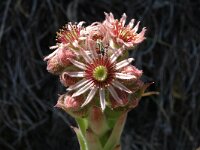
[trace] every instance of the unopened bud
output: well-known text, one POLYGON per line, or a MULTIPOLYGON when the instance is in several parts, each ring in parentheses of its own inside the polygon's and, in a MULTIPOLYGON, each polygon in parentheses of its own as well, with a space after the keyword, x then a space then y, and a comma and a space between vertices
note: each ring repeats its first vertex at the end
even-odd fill
POLYGON ((137 94, 133 94, 131 97, 131 98, 128 105, 130 109, 131 108, 132 109, 138 106, 139 102, 139 101, 141 97, 137 97, 139 96, 137 94))
POLYGON ((75 56, 75 54, 71 51, 63 47, 61 47, 58 52, 57 55, 58 55, 58 59, 59 63, 63 66, 69 66, 71 63, 69 59, 72 58, 76 57, 75 56))
POLYGON ((72 97, 66 94, 62 95, 61 95, 58 100, 56 105, 54 106, 57 107, 58 107, 62 109, 74 117, 83 117, 87 115, 88 108, 81 108, 81 104, 82 105, 84 100, 82 96, 74 97, 72 97))
POLYGON ((64 100, 64 104, 67 109, 71 111, 79 111, 77 110, 81 109, 81 105, 82 105, 84 101, 82 96, 74 97, 72 97, 68 95, 66 96, 65 96, 64 100))
POLYGON ((65 68, 61 65, 60 64, 58 61, 57 56, 56 54, 55 56, 48 60, 47 63, 47 68, 48 72, 52 73, 53 74, 57 75, 61 74, 61 73, 64 69, 65 68))
POLYGON ((135 92, 140 89, 143 88, 144 84, 143 81, 139 80, 137 80, 131 84, 130 89, 134 92, 135 92))

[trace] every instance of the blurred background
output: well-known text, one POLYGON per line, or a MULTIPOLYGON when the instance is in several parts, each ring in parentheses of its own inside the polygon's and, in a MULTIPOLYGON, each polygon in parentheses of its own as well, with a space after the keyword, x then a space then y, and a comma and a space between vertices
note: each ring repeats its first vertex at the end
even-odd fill
POLYGON ((104 0, 76 0, 72 1, 60 0, 1 0, 0 3, 0 150, 79 150, 78 142, 74 133, 70 126, 75 124, 74 120, 68 115, 53 107, 56 103, 59 94, 63 94, 65 90, 59 81, 58 77, 52 75, 46 71, 46 64, 43 60, 44 56, 50 53, 49 46, 55 45, 56 32, 69 21, 86 21, 88 25, 94 21, 102 21, 104 18, 104 12, 113 12, 116 18, 120 18, 124 11, 128 17, 128 21, 133 18, 141 22, 141 27, 146 26, 148 30, 146 35, 147 39, 135 50, 129 54, 136 59, 133 64, 144 71, 143 81, 156 83, 151 86, 150 90, 159 91, 160 95, 143 98, 138 107, 129 113, 125 128, 122 137, 122 144, 123 150, 196 150, 200 145, 200 0, 195 0, 104 0))

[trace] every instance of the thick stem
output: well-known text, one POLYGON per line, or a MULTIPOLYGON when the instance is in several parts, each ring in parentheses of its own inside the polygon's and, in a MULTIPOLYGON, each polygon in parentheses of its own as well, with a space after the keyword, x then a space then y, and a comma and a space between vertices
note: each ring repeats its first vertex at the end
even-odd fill
POLYGON ((121 150, 120 141, 121 134, 123 130, 125 123, 127 115, 127 112, 107 111, 107 113, 99 111, 97 110, 101 108, 94 107, 90 113, 92 113, 86 118, 76 118, 76 122, 77 122, 79 129, 78 128, 74 128, 75 131, 80 145, 80 149, 83 150, 121 150))

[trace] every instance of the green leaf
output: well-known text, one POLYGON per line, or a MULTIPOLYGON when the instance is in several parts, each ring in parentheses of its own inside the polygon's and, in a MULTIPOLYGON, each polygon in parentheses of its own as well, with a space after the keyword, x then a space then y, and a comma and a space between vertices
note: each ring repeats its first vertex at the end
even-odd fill
POLYGON ((83 135, 85 135, 86 130, 88 127, 88 122, 86 118, 76 118, 76 121, 83 135))
POLYGON ((116 123, 109 138, 104 147, 104 150, 113 150, 120 142, 121 133, 122 133, 126 120, 127 116, 127 112, 125 112, 122 114, 121 115, 116 122, 116 123))
POLYGON ((86 140, 83 135, 81 131, 82 130, 77 129, 79 128, 73 127, 72 128, 75 132, 77 136, 80 146, 80 150, 89 150, 87 146, 86 140))

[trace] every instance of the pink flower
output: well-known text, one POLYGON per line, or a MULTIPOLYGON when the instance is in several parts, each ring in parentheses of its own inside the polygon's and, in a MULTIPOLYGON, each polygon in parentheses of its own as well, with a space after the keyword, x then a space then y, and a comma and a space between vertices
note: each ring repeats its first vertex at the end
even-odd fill
POLYGON ((140 33, 137 33, 139 26, 140 22, 138 22, 134 27, 134 19, 131 20, 128 25, 125 25, 127 16, 126 16, 125 12, 122 16, 120 20, 116 19, 114 19, 114 17, 112 13, 109 14, 105 13, 106 18, 104 22, 103 23, 108 29, 112 38, 111 42, 110 42, 112 47, 115 48, 124 45, 128 48, 131 48, 142 42, 145 38, 144 35, 146 31, 146 27, 145 29, 144 27, 140 33))
MULTIPOLYGON (((124 55, 124 50, 134 47, 145 39, 144 35, 146 30, 144 27, 140 33, 138 33, 139 21, 134 27, 134 20, 132 19, 128 25, 125 25, 127 15, 123 14, 120 20, 115 19, 112 13, 109 14, 105 13, 106 17, 105 21, 101 22, 96 22, 86 27, 82 26, 83 22, 76 24, 69 23, 57 33, 57 44, 49 48, 55 50, 43 59, 47 62, 47 70, 52 73, 60 76, 60 81, 67 89, 67 94, 59 98, 57 105, 66 110, 70 110, 78 111, 73 108, 77 108, 83 110, 88 107, 85 105, 93 106, 94 103, 100 106, 103 112, 107 106, 111 106, 111 108, 124 107, 131 104, 129 98, 133 97, 138 100, 142 95, 144 93, 145 85, 140 79, 142 75, 142 71, 131 65, 133 58, 127 58, 127 55, 124 55)), ((136 105, 132 104, 134 108, 136 105)), ((81 115, 82 111, 80 111, 81 115)))
POLYGON ((57 33, 57 39, 58 43, 63 43, 61 44, 67 45, 74 48, 75 47, 77 47, 77 43, 78 44, 80 40, 79 37, 80 39, 81 30, 82 30, 85 28, 82 26, 84 22, 83 21, 77 24, 72 24, 71 22, 64 26, 63 29, 62 29, 58 32, 57 33))
POLYGON ((98 45, 99 43, 97 42, 101 42, 103 47, 108 47, 109 43, 109 40, 110 38, 105 26, 102 23, 96 22, 91 25, 85 28, 85 35, 87 35, 86 38, 86 49, 90 49, 95 50, 98 52, 96 53, 100 53, 99 45, 98 45))
POLYGON ((115 88, 119 89, 128 93, 133 93, 121 83, 120 84, 119 80, 124 80, 136 78, 134 75, 125 74, 120 72, 121 68, 122 68, 130 64, 133 60, 134 59, 130 58, 117 62, 117 58, 122 54, 122 49, 118 49, 110 56, 99 54, 92 50, 88 51, 89 55, 88 56, 85 50, 81 51, 84 60, 80 59, 79 60, 71 59, 70 60, 72 64, 80 69, 80 71, 72 72, 67 72, 67 74, 71 77, 78 78, 82 78, 81 80, 73 85, 69 86, 68 91, 76 90, 72 95, 72 97, 76 97, 86 93, 88 91, 90 92, 89 93, 86 98, 85 102, 82 104, 82 108, 83 107, 89 103, 94 99, 97 92, 98 90, 99 96, 101 109, 104 110, 106 107, 106 90, 110 93, 117 103, 123 105, 123 102, 118 95, 115 89, 115 88))

